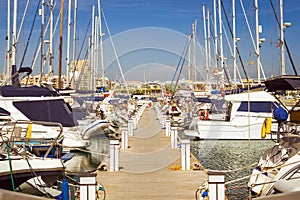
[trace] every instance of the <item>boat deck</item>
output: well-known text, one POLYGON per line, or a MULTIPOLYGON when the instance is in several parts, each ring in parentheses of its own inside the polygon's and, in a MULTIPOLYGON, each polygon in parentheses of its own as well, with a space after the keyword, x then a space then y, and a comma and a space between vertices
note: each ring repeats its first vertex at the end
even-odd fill
MULTIPOLYGON (((107 200, 132 199, 157 199, 161 200, 166 199, 178 200, 195 199, 195 192, 200 185, 207 179, 207 175, 201 170, 194 170, 182 171, 177 167, 181 165, 180 148, 171 149, 170 137, 165 136, 165 130, 161 128, 157 115, 154 109, 146 108, 139 122, 136 130, 134 130, 134 136, 129 138, 128 143, 129 149, 120 149, 120 163, 119 165, 120 171, 116 172, 102 171, 97 171, 97 182, 102 184, 105 188, 107 200)), ((191 167, 195 163, 199 164, 197 160, 191 154, 191 167)), ((99 192, 99 199, 103 198, 99 192)))

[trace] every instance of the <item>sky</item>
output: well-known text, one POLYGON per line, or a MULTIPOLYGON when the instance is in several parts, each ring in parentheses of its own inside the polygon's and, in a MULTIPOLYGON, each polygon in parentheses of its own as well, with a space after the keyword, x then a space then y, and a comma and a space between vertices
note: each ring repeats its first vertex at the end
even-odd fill
MULTIPOLYGON (((204 80, 206 76, 205 66, 204 33, 202 6, 213 12, 213 0, 108 0, 102 0, 101 4, 109 30, 109 32, 102 18, 104 35, 103 39, 105 75, 111 79, 122 80, 121 70, 127 80, 160 80, 164 81, 173 79, 176 69, 180 69, 180 57, 186 58, 181 78, 188 79, 187 65, 188 55, 185 55, 185 49, 193 22, 197 17, 197 47, 195 51, 195 60, 197 71, 197 79, 204 80), (113 41, 117 56, 114 52, 111 42, 113 41)), ((280 74, 280 49, 276 47, 279 35, 278 27, 269 0, 259 0, 259 22, 262 26, 263 30, 259 37, 267 39, 260 48, 262 66, 267 77, 280 74)), ((242 2, 253 34, 255 34, 254 24, 255 20, 254 5, 254 0, 236 0, 236 34, 240 39, 237 45, 241 53, 242 60, 249 78, 257 78, 256 65, 248 64, 256 60, 255 52, 242 10, 241 2, 242 2)), ((300 41, 298 37, 300 30, 300 1, 290 0, 284 0, 284 18, 286 22, 292 22, 292 27, 285 29, 285 38, 298 71, 300 71, 299 64, 300 41)), ((96 6, 96 15, 98 15, 97 0, 78 0, 76 49, 75 58, 84 59, 87 54, 88 39, 84 38, 85 34, 91 36, 92 31, 89 25, 91 17, 92 5, 96 6)), ((30 0, 27 13, 19 37, 17 49, 17 67, 21 60, 32 24, 38 0, 30 0)), ((5 61, 7 26, 7 0, 0 0, 0 53, 2 60, 0 67, 2 73, 5 69, 5 61)), ((32 66, 34 54, 39 44, 41 25, 41 17, 37 16, 28 50, 24 60, 23 66, 32 66)), ((232 45, 230 33, 225 18, 224 11, 222 11, 223 29, 223 43, 224 55, 227 59, 226 64, 232 77, 232 66, 233 60, 228 43, 232 45)), ((67 18, 68 0, 65 0, 63 39, 63 74, 66 70, 67 18)), ((58 74, 59 42, 59 25, 54 36, 54 74, 58 74)), ((27 0, 18 0, 18 31, 27 0)), ((225 10, 231 21, 231 0, 223 0, 225 10)), ((54 8, 54 20, 57 20, 60 7, 60 1, 53 1, 57 3, 54 8)), ((287 74, 293 74, 291 66, 286 54, 287 74)), ((40 56, 34 67, 34 72, 39 73, 40 56)), ((279 4, 277 0, 273 0, 274 7, 279 16, 279 4)), ((49 17, 50 6, 46 6, 46 22, 49 17)), ((242 78, 245 77, 239 60, 238 65, 242 78)), ((210 20, 212 33, 214 29, 212 25, 213 13, 211 13, 210 20)), ((211 53, 213 58, 213 40, 211 41, 211 53)), ((216 65, 213 59, 210 64, 213 69, 216 65)), ((71 52, 75 46, 72 41, 71 52)), ((101 73, 99 68, 95 73, 101 73)), ((45 39, 50 38, 47 34, 45 39)))

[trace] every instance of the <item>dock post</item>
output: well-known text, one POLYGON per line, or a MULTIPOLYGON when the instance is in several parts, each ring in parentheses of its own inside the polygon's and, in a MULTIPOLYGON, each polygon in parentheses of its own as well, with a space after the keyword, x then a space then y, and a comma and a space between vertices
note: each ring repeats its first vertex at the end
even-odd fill
POLYGON ((119 171, 119 140, 110 140, 110 170, 111 172, 115 171, 119 171))
POLYGON ((171 127, 171 148, 176 148, 177 146, 177 138, 178 132, 177 131, 177 127, 171 127))
POLYGON ((92 174, 88 173, 80 176, 80 200, 95 200, 96 198, 96 174, 92 174))
POLYGON ((128 149, 128 127, 124 126, 122 128, 121 126, 122 138, 122 149, 128 149))
POLYGON ((224 200, 225 198, 225 180, 224 173, 222 172, 216 172, 208 171, 208 175, 209 193, 209 199, 212 200, 224 200))
POLYGON ((133 121, 134 120, 130 119, 128 121, 128 136, 133 136, 133 121))
POLYGON ((170 119, 166 119, 166 136, 170 136, 171 135, 170 131, 171 127, 171 120, 170 119))
POLYGON ((190 139, 181 139, 181 164, 182 170, 190 170, 190 139))
POLYGON ((137 120, 136 116, 134 116, 132 117, 133 123, 133 129, 136 130, 137 128, 137 120))

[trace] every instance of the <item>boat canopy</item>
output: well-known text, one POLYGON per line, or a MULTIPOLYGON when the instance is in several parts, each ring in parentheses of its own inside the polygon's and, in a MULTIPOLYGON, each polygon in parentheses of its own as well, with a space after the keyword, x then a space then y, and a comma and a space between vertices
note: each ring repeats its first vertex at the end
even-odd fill
POLYGON ((38 121, 55 122, 59 123, 64 127, 72 127, 76 125, 77 125, 77 121, 73 118, 73 114, 71 108, 65 103, 63 99, 56 99, 52 100, 48 100, 26 101, 17 101, 13 102, 13 105, 23 113, 29 120, 34 121, 38 121))
POLYGON ((284 90, 282 91, 291 90, 300 90, 300 76, 284 75, 280 76, 279 76, 271 78, 265 81, 265 85, 268 91, 272 92, 277 91, 284 90))
POLYGON ((237 94, 227 95, 224 97, 226 101, 237 102, 247 101, 258 102, 277 102, 276 98, 267 92, 265 91, 257 91, 255 92, 248 92, 237 94))
POLYGON ((32 97, 49 96, 59 96, 59 95, 56 91, 52 91, 42 87, 36 86, 25 87, 21 87, 9 85, 5 85, 0 87, 0 94, 4 97, 23 97, 28 96, 32 97))

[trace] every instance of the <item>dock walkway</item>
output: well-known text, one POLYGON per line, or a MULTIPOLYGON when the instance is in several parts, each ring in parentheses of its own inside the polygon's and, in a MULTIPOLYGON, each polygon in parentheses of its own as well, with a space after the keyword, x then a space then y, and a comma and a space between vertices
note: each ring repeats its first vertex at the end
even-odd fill
MULTIPOLYGON (((116 172, 104 171, 97 171, 97 182, 102 184, 105 188, 107 200, 117 200, 124 199, 128 200, 143 199, 160 199, 158 200, 169 199, 176 200, 195 199, 194 195, 197 188, 207 179, 207 175, 202 170, 194 170, 184 171, 171 169, 172 166, 180 166, 180 148, 171 149, 170 141, 170 137, 165 136, 165 130, 161 128, 157 115, 154 109, 146 108, 139 122, 136 130, 134 130, 134 136, 129 138, 128 142, 129 148, 125 150, 121 149, 120 152, 120 171, 116 172)), ((98 198, 101 199, 101 194, 98 198)))

